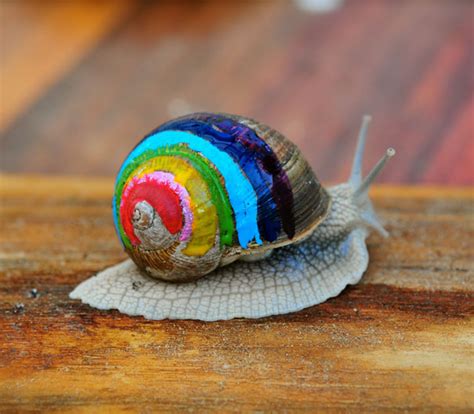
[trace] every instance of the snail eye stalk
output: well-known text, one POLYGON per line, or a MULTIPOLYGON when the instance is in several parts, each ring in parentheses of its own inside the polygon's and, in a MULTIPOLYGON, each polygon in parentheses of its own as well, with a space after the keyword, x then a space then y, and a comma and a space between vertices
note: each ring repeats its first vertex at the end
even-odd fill
POLYGON ((351 174, 348 182, 355 188, 354 197, 355 199, 363 197, 366 193, 371 184, 379 174, 388 160, 395 155, 395 150, 392 148, 388 148, 385 154, 378 162, 365 178, 362 177, 362 168, 364 151, 367 137, 368 127, 372 119, 370 115, 365 115, 363 118, 361 127, 359 133, 357 145, 352 166, 351 174))
POLYGON ((396 152, 393 148, 388 148, 385 154, 378 162, 369 173, 363 180, 357 188, 354 194, 354 198, 358 198, 362 196, 367 192, 369 188, 372 183, 380 173, 388 160, 394 156, 396 152))
POLYGON ((362 168, 363 158, 364 152, 368 129, 370 123, 372 118, 370 115, 364 115, 358 137, 357 145, 353 161, 351 173, 349 181, 355 187, 359 186, 362 180, 362 168))

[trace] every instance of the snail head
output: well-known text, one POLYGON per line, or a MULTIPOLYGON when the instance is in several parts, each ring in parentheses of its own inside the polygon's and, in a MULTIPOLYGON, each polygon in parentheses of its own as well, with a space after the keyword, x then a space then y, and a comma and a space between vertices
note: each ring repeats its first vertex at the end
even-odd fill
POLYGON ((385 154, 365 177, 362 176, 362 170, 363 156, 367 134, 368 126, 372 117, 365 115, 363 120, 358 139, 357 146, 353 162, 351 174, 347 182, 331 188, 329 191, 332 197, 332 206, 327 218, 321 227, 320 231, 325 232, 332 237, 338 237, 342 234, 346 234, 356 227, 367 227, 372 228, 384 237, 388 236, 388 232, 384 228, 374 209, 368 193, 371 184, 379 174, 388 160, 396 154, 394 148, 388 148, 385 154))

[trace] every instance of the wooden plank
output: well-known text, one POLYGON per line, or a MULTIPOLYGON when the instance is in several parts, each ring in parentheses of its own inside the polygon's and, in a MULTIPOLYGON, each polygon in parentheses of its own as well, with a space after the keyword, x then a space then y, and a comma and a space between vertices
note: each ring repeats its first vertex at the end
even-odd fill
POLYGON ((469 412, 473 410, 474 274, 472 241, 474 234, 473 210, 474 192, 472 188, 378 187, 373 192, 375 204, 393 237, 385 240, 374 234, 369 238, 370 266, 361 284, 347 289, 339 296, 325 303, 294 314, 257 320, 237 320, 213 323, 190 321, 147 321, 141 318, 124 316, 115 311, 102 312, 68 299, 68 293, 75 285, 95 272, 124 258, 113 230, 110 208, 112 180, 104 179, 1 175, 0 180, 0 332, 0 411, 46 410, 51 411, 176 411, 191 410, 211 412, 264 411, 362 411, 469 412), (31 288, 36 288, 40 296, 32 297, 31 288))
MULTIPOLYGON (((127 153, 141 137, 162 122, 182 112, 198 110, 223 111, 251 116, 278 128, 298 144, 322 180, 341 180, 347 177, 353 152, 355 136, 363 113, 370 112, 375 117, 370 133, 373 140, 368 149, 367 165, 373 164, 388 146, 395 146, 401 156, 385 170, 382 181, 404 183, 423 182, 465 185, 474 183, 471 165, 472 152, 472 45, 473 41, 472 4, 467 1, 434 2, 348 1, 331 13, 305 13, 289 1, 227 2, 215 0, 195 2, 143 2, 131 19, 120 20, 114 33, 91 47, 82 49, 83 59, 55 75, 55 79, 27 111, 23 106, 20 116, 0 136, 2 147, 0 160, 3 171, 98 175, 115 173, 127 153)), ((14 49, 25 58, 19 61, 10 57, 6 62, 9 69, 4 82, 9 103, 3 107, 10 111, 30 82, 44 82, 42 71, 54 64, 52 57, 43 63, 41 53, 69 54, 68 26, 64 25, 54 39, 55 48, 44 38, 39 48, 27 41, 24 49, 14 49), (39 73, 29 77, 32 66, 39 73)), ((78 16, 96 21, 88 30, 86 23, 77 29, 84 36, 96 36, 91 32, 104 30, 99 18, 88 10, 78 16)), ((35 23, 35 12, 42 16, 39 2, 25 20, 39 31, 51 31, 51 23, 35 23)), ((117 2, 102 2, 98 8, 116 7, 117 2)), ((21 34, 12 34, 13 43, 20 42, 21 34)))
POLYGON ((0 34, 2 52, 0 56, 1 101, 0 110, 0 131, 5 130, 44 93, 70 70, 125 18, 133 9, 133 3, 128 0, 121 0, 104 2, 76 1, 63 2, 12 2, 2 1, 0 5, 0 34))

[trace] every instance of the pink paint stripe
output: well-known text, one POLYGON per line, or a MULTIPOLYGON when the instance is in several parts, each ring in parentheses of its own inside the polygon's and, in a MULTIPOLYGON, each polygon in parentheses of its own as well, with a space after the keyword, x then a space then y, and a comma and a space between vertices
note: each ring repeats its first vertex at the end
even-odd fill
POLYGON ((168 185, 179 197, 183 212, 184 220, 184 224, 180 238, 181 241, 187 241, 190 237, 192 233, 193 214, 191 208, 190 196, 185 187, 181 185, 174 180, 174 175, 170 173, 161 171, 157 171, 152 173, 143 175, 142 177, 133 177, 129 183, 123 191, 122 199, 126 199, 128 194, 135 185, 148 182, 154 182, 168 185))

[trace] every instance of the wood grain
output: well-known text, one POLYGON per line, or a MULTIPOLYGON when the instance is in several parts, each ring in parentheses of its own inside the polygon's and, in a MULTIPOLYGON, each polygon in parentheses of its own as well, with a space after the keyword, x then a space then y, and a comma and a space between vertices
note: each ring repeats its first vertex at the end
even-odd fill
POLYGON ((296 7, 294 1, 180 1, 151 2, 48 2, 1 2, 6 41, 2 48, 1 100, 9 123, 0 126, 0 170, 12 172, 110 175, 116 172, 127 153, 143 135, 165 120, 184 112, 207 110, 234 113, 252 117, 276 128, 298 144, 321 179, 339 181, 347 177, 361 115, 368 112, 374 117, 366 165, 373 165, 388 146, 398 149, 398 161, 389 166, 381 180, 394 183, 439 183, 458 185, 474 185, 474 175, 471 167, 474 155, 473 104, 474 4, 469 1, 344 1, 341 7, 330 13, 308 13, 296 7))
POLYGON ((235 412, 249 411, 366 412, 473 412, 474 342, 473 189, 458 189, 415 187, 378 187, 372 192, 375 203, 392 236, 386 240, 374 235, 369 238, 371 264, 362 282, 325 303, 294 314, 257 320, 236 320, 214 323, 190 321, 149 321, 112 312, 100 312, 67 298, 75 285, 95 272, 124 258, 113 230, 110 208, 112 180, 104 179, 1 175, 0 180, 0 296, 0 412, 38 410, 51 412, 170 411, 235 412), (31 293, 32 288, 38 289, 39 297, 31 293))

